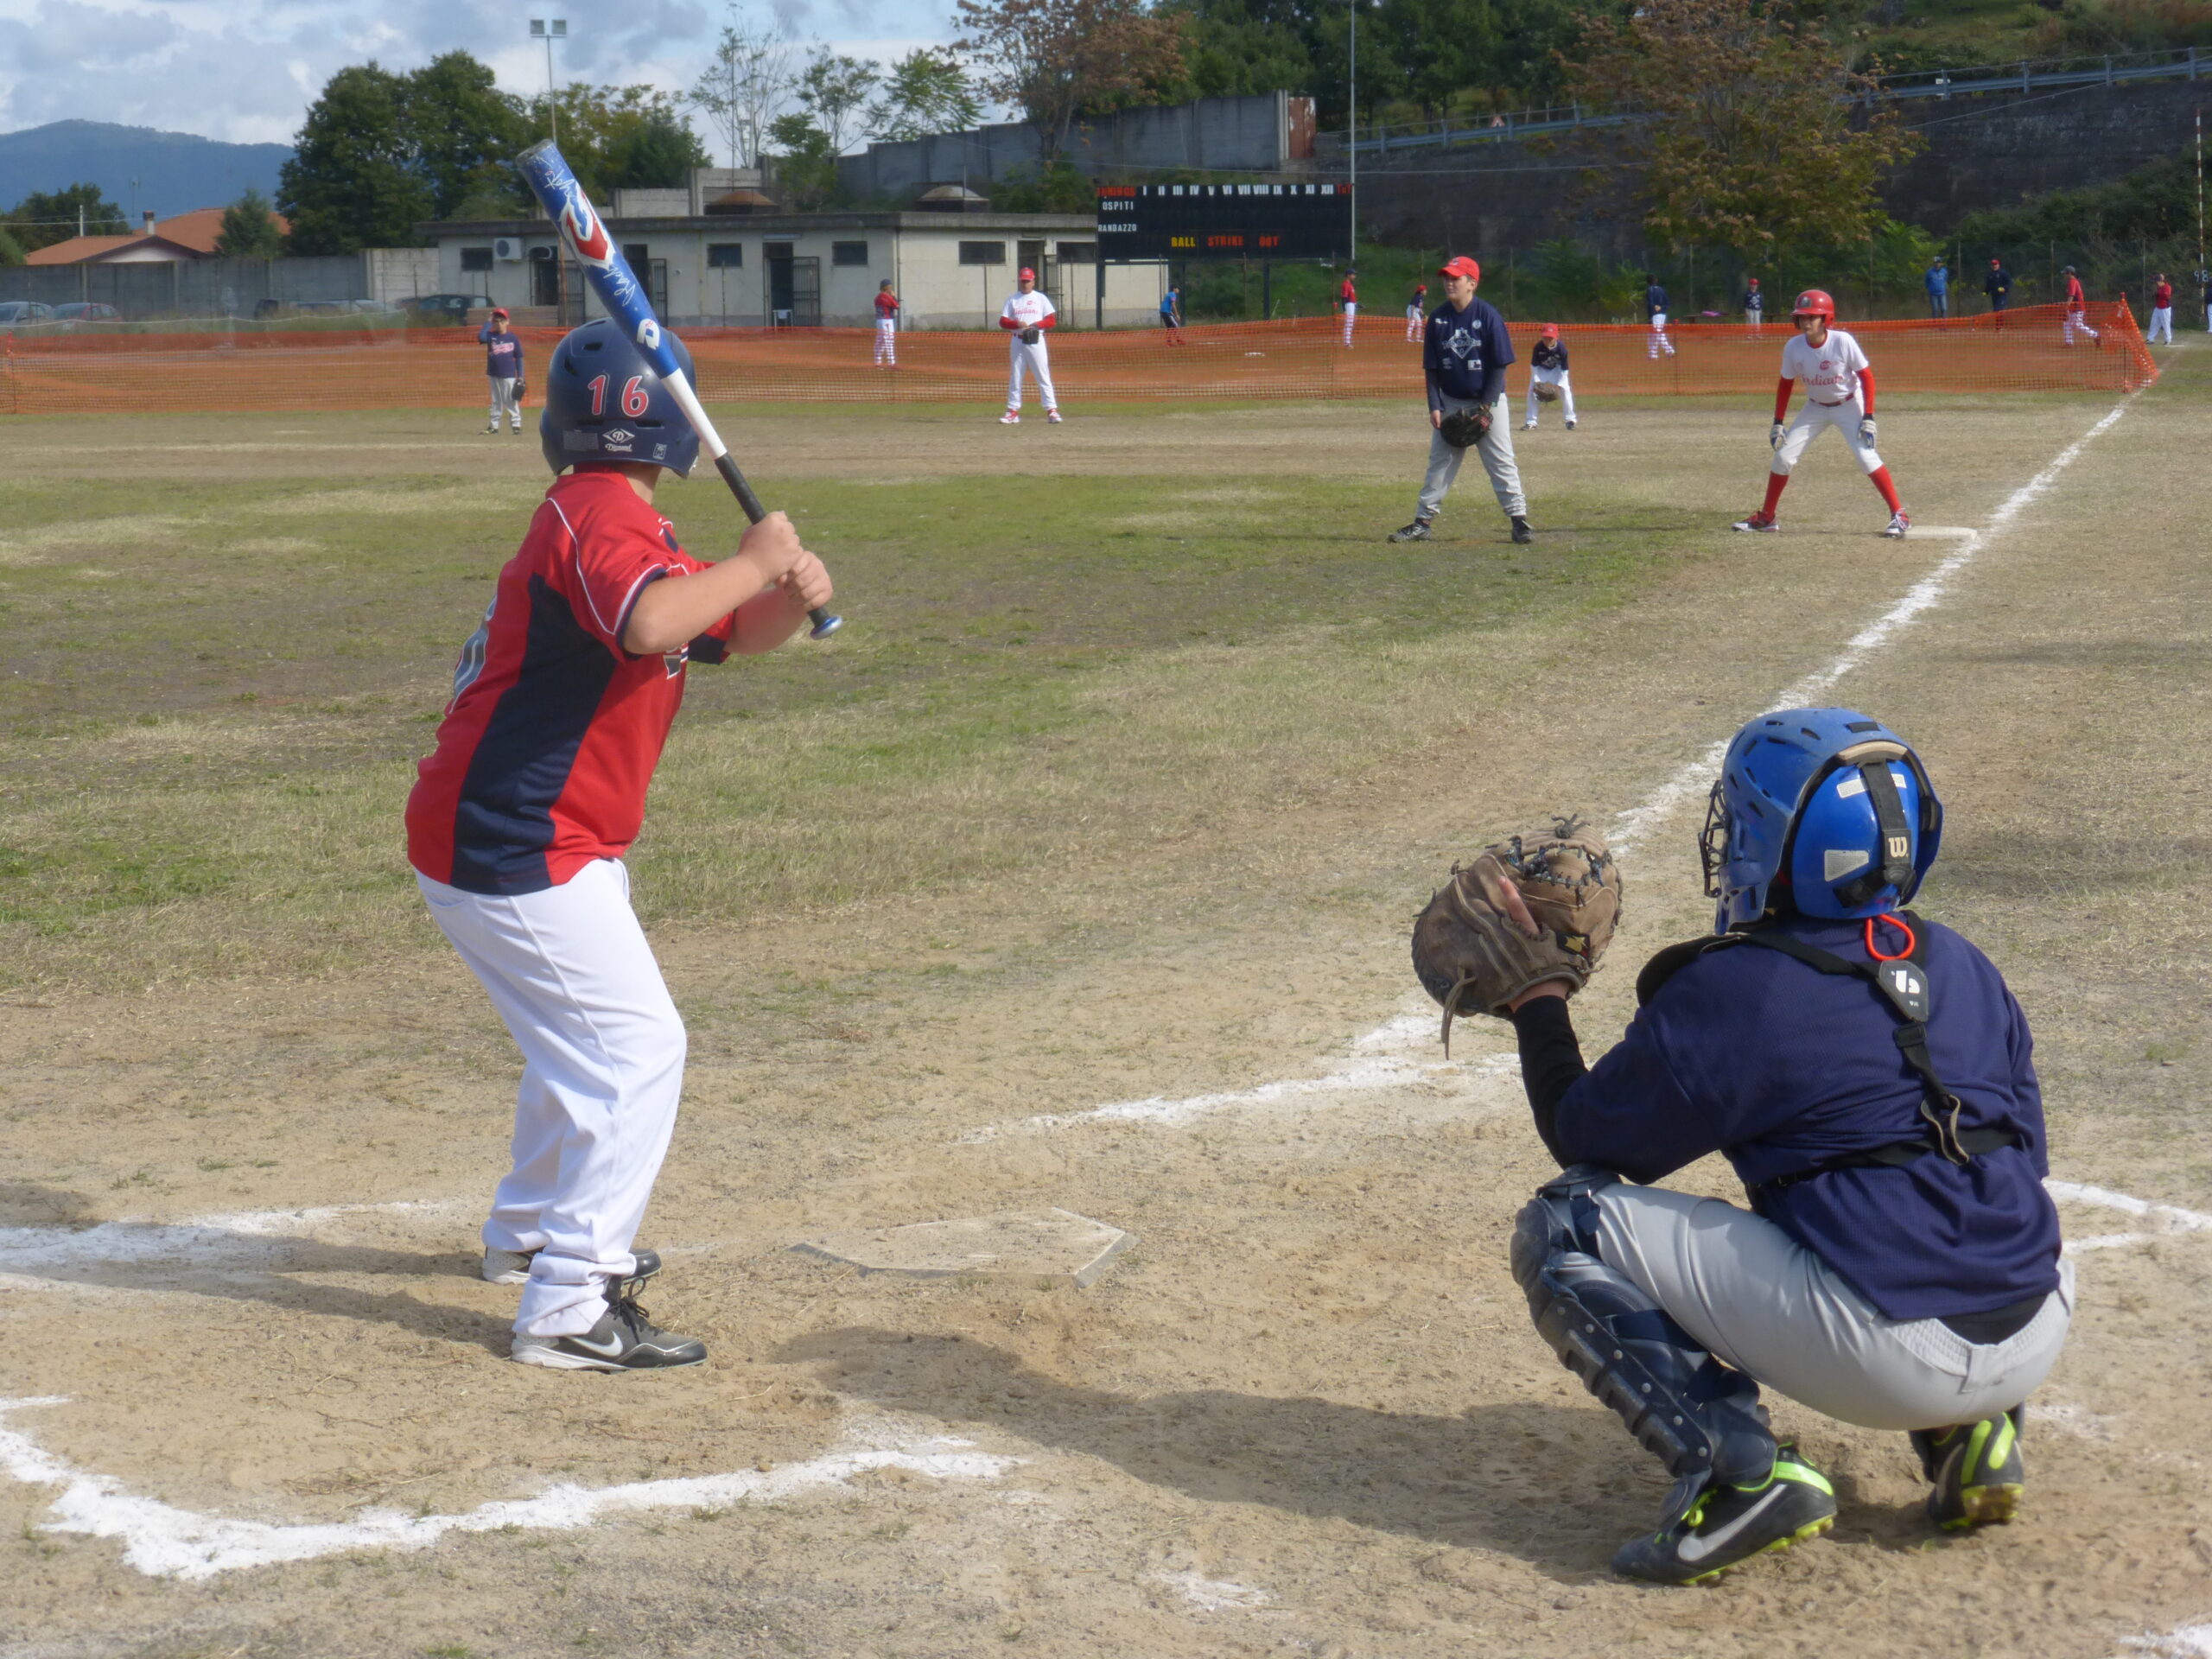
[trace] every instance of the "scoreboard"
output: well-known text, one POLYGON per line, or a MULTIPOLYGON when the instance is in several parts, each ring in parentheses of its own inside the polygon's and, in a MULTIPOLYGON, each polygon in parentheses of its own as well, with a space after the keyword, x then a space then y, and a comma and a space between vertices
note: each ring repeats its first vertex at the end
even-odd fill
POLYGON ((1301 184, 1141 185, 1099 188, 1096 202, 1101 262, 1248 258, 1327 259, 1344 256, 1350 246, 1351 186, 1344 183, 1301 184))

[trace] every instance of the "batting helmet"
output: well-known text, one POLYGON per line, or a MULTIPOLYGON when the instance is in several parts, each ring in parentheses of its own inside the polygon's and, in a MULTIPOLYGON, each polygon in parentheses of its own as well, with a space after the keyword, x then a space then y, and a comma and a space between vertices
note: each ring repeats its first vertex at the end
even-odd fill
MULTIPOLYGON (((540 426, 543 453, 556 475, 576 463, 595 461, 632 461, 660 466, 688 476, 696 459, 700 439, 664 382, 637 346, 608 319, 598 319, 569 332, 555 348, 548 372, 540 426)), ((692 372, 692 358, 681 340, 665 333, 663 337, 688 379, 692 372)))
POLYGON ((1793 318, 1807 315, 1819 315, 1832 322, 1836 315, 1834 299, 1827 291, 1811 288, 1799 294, 1792 309, 1793 318))
POLYGON ((1922 763, 1909 744, 1878 721, 1848 709, 1783 710, 1750 721, 1730 742, 1720 778, 1713 786, 1700 843, 1707 895, 1717 899, 1715 932, 1758 920, 1787 901, 1803 915, 1853 919, 1884 913, 1910 902, 1939 850, 1943 812, 1922 763))

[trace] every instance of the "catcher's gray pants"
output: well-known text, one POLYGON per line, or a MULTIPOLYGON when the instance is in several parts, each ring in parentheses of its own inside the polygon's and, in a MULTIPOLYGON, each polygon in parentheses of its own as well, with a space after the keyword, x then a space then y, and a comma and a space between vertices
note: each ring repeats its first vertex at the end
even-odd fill
MULTIPOLYGON (((1510 517, 1525 516, 1526 506, 1514 454, 1503 394, 1493 407, 1490 429, 1474 448, 1489 477, 1498 504, 1510 517)), ((1433 430, 1427 474, 1417 503, 1417 518, 1423 521, 1433 520, 1456 479, 1466 451, 1448 443, 1440 431, 1433 430)), ((1440 396, 1440 407, 1444 414, 1476 409, 1476 402, 1440 396)))
POLYGON ((517 383, 512 377, 487 377, 490 391, 490 426, 493 430, 498 428, 503 413, 511 419, 514 429, 519 431, 523 423, 515 391, 517 383))
POLYGON ((1601 1216, 1598 1234, 1602 1260, 1643 1288, 1712 1354, 1762 1383, 1836 1420, 1876 1429, 1929 1429, 1981 1421, 2021 1403, 2053 1367, 2067 1334, 2075 1296, 2071 1264, 2061 1259, 2059 1287, 2030 1324, 2003 1343, 1974 1344, 1936 1319, 1902 1321, 1885 1318, 1814 1254, 1770 1222, 1724 1201, 1613 1182, 1592 1193, 1601 1216))

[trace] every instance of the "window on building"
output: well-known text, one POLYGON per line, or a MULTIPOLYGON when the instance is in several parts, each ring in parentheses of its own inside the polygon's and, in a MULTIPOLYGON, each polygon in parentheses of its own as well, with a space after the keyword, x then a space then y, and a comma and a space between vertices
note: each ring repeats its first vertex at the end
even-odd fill
POLYGON ((649 246, 644 244, 626 244, 622 246, 623 256, 635 271, 643 269, 649 262, 649 246))
POLYGON ((863 266, 868 264, 868 244, 864 241, 833 241, 831 247, 833 266, 863 266))
POLYGON ((743 267, 743 245, 739 244, 709 244, 707 247, 708 262, 709 269, 735 269, 743 267))
POLYGON ((1057 247, 1057 257, 1063 264, 1092 264, 1097 263, 1097 245, 1094 242, 1060 242, 1057 247))
POLYGON ((490 272, 493 266, 493 254, 491 247, 463 248, 461 251, 461 269, 465 272, 490 272))
POLYGON ((959 264, 965 265, 1003 265, 1006 262, 1006 244, 1002 241, 961 241, 959 245, 959 264))

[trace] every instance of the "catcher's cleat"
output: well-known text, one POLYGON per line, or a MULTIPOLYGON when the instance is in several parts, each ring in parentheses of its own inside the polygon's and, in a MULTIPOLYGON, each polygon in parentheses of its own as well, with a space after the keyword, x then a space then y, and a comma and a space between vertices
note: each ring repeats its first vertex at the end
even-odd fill
POLYGON ((1063 417, 1060 412, 1056 409, 1046 410, 1046 417, 1048 423, 1063 423, 1063 417))
POLYGON ((1511 540, 1516 544, 1529 544, 1534 542, 1534 532, 1525 516, 1516 515, 1511 518, 1511 540))
POLYGON ((655 1327, 635 1297, 636 1279, 611 1282, 608 1308, 589 1332, 575 1335, 557 1337, 514 1336, 510 1357, 519 1363, 548 1368, 613 1371, 674 1368, 702 1363, 708 1356, 703 1343, 655 1327))
MULTIPOLYGON (((514 1252, 486 1248, 483 1254, 481 1277, 489 1283, 513 1286, 526 1283, 536 1252, 514 1252)), ((662 1262, 656 1251, 642 1250, 634 1253, 635 1265, 632 1273, 616 1283, 622 1286, 639 1286, 661 1271, 662 1262)))
POLYGON ((1009 410, 1000 416, 1000 423, 1012 425, 1020 423, 1020 417, 1018 412, 1009 410))
POLYGON ((1901 539, 1909 532, 1911 522, 1908 514, 1899 510, 1893 512, 1892 516, 1883 533, 1886 537, 1901 539))
POLYGON ((1431 530, 1429 521, 1417 518, 1412 522, 1390 533, 1387 538, 1391 544, 1431 540, 1431 530))
POLYGON ((2024 1489, 2024 1468, 2019 1444, 2021 1408, 2003 1415, 1939 1431, 1915 1431, 1909 1436, 1935 1489, 1926 1503, 1929 1519, 1943 1530, 1960 1531, 1980 1525, 2009 1522, 2016 1515, 2024 1489))
POLYGON ((1631 1541, 1614 1554, 1612 1569, 1624 1576, 1666 1585, 1705 1584, 1754 1555, 1808 1540, 1830 1529, 1837 1510, 1832 1487, 1825 1477, 1799 1457, 1793 1443, 1781 1444, 1771 1475, 1762 1486, 1719 1485, 1705 1490, 1685 1513, 1658 1533, 1631 1541))
POLYGON ((1774 517, 1763 511, 1757 511, 1732 524, 1732 528, 1738 531, 1761 532, 1773 532, 1778 531, 1778 522, 1774 517))

